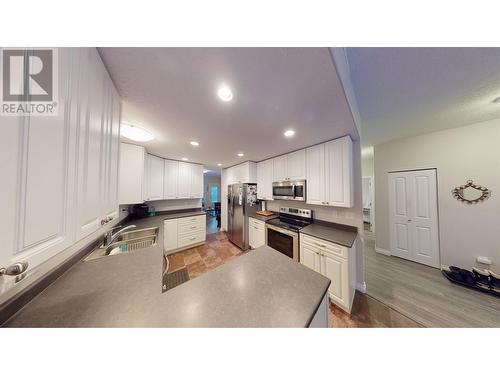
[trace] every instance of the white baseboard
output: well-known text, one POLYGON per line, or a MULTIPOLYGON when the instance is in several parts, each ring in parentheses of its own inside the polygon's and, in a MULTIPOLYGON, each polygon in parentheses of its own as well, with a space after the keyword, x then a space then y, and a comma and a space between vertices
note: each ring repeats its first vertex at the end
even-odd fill
POLYGON ((391 252, 388 250, 382 248, 376 247, 375 248, 375 252, 388 256, 391 256, 391 252))
POLYGON ((364 283, 357 283, 356 285, 356 289, 361 292, 364 293, 366 293, 366 282, 362 282, 364 283))

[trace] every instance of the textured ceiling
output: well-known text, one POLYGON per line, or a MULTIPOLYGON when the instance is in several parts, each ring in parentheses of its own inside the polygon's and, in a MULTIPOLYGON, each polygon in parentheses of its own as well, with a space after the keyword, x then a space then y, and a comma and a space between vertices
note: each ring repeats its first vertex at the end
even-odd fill
POLYGON ((257 161, 348 134, 357 139, 358 135, 333 63, 327 48, 99 48, 100 53, 118 89, 123 101, 123 120, 135 122, 154 133, 157 139, 145 145, 149 152, 163 157, 179 159, 186 156, 191 161, 202 163, 209 169, 215 169, 218 162, 225 167, 247 160, 257 161), (225 83, 232 88, 234 100, 226 104, 218 99, 215 92, 220 83, 225 83), (282 133, 287 129, 295 129, 296 136, 287 140, 282 133), (192 140, 198 141, 201 145, 195 149, 188 143, 192 140), (244 158, 237 157, 237 152, 244 152, 244 158))
POLYGON ((346 51, 361 121, 362 142, 365 146, 378 144, 393 139, 436 131, 470 124, 500 117, 500 104, 493 104, 492 100, 500 95, 500 48, 350 48, 346 51))

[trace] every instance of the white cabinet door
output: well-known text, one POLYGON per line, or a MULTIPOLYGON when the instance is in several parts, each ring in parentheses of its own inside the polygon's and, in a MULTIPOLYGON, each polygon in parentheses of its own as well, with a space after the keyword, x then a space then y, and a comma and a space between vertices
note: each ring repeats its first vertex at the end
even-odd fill
POLYGON ((254 249, 259 247, 265 245, 266 241, 265 240, 265 227, 264 222, 250 217, 249 222, 249 229, 248 227, 249 235, 249 245, 254 249))
POLYGON ((192 198, 201 199, 203 196, 203 166, 196 164, 190 164, 190 177, 191 175, 190 192, 189 197, 192 198))
POLYGON ((350 310, 349 301, 349 289, 348 266, 347 260, 326 253, 322 253, 321 260, 321 273, 331 280, 329 291, 330 297, 337 303, 350 310))
POLYGON ((148 163, 148 189, 149 191, 148 196, 148 200, 159 200, 163 199, 164 177, 164 159, 149 154, 147 155, 148 163))
POLYGON ((184 162, 179 162, 178 171, 178 198, 183 199, 190 198, 191 173, 192 175, 191 168, 191 164, 184 162))
POLYGON ((108 114, 110 118, 108 142, 109 142, 108 167, 106 182, 105 216, 114 218, 115 220, 118 216, 119 203, 118 196, 118 185, 120 145, 120 131, 121 109, 121 101, 119 96, 111 81, 110 82, 111 91, 110 106, 110 110, 108 114))
POLYGON ((257 163, 257 191, 258 199, 267 200, 272 200, 272 194, 273 172, 273 160, 267 160, 257 163))
POLYGON ((173 250, 177 248, 178 246, 178 220, 176 219, 172 219, 168 220, 164 220, 164 243, 165 251, 173 250))
MULTIPOLYGON (((74 212, 75 136, 77 105, 68 100, 69 94, 74 95, 78 86, 78 65, 73 65, 75 49, 59 49, 59 80, 58 116, 22 116, 0 117, 2 132, 0 139, 1 171, 2 180, 1 184, 0 205, 2 209, 2 216, 0 220, 0 231, 2 242, 0 249, 0 268, 18 261, 27 261, 31 269, 71 245, 74 238, 73 216, 74 212)), ((15 277, 5 276, 0 283, 0 294, 3 282, 14 281, 15 277)))
POLYGON ((306 157, 305 150, 303 149, 298 151, 287 154, 287 178, 291 180, 301 180, 306 178, 306 157))
POLYGON ((82 106, 79 127, 77 197, 77 205, 76 214, 77 220, 76 239, 80 239, 96 231, 101 225, 103 200, 101 195, 104 184, 103 162, 106 155, 103 141, 105 137, 103 122, 103 115, 105 108, 105 72, 96 49, 89 49, 81 66, 80 86, 82 98, 82 106), (88 102, 84 101, 88 96, 88 102))
POLYGON ((306 199, 308 204, 322 205, 326 205, 325 192, 325 144, 320 144, 306 149, 307 171, 307 175, 306 179, 307 189, 306 199))
POLYGON ((144 147, 125 143, 121 143, 119 173, 119 200, 120 204, 135 204, 144 202, 143 196, 146 194, 143 191, 144 186, 146 151, 144 147))
POLYGON ((351 137, 347 136, 342 138, 336 139, 325 144, 326 184, 326 200, 328 205, 342 207, 353 207, 353 191, 352 158, 352 142, 351 137))
POLYGON ((164 194, 163 199, 178 199, 178 183, 179 163, 178 161, 170 160, 164 160, 164 194))
POLYGON ((273 159, 273 181, 277 182, 286 180, 288 176, 287 171, 287 155, 284 155, 273 159))
POLYGON ((305 244, 301 242, 300 251, 300 262, 309 268, 317 272, 321 272, 319 251, 312 246, 305 244))

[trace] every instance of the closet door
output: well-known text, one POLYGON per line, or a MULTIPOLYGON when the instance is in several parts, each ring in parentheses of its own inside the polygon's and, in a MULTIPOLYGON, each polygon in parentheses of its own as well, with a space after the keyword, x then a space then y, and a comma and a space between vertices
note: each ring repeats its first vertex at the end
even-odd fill
POLYGON ((439 230, 438 225, 436 169, 389 173, 389 211, 391 254, 403 258, 434 267, 439 268, 439 230))

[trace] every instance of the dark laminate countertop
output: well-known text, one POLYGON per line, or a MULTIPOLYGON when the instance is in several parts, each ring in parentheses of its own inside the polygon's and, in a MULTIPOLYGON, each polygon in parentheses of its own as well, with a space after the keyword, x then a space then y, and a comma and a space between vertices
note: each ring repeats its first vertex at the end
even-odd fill
POLYGON ((162 294, 163 220, 171 218, 171 213, 132 221, 138 228, 159 227, 157 244, 149 248, 85 262, 80 261, 19 311, 3 325, 9 327, 304 327, 308 325, 321 301, 330 283, 328 279, 266 246, 257 249, 162 294))
POLYGON ((321 221, 315 221, 314 223, 307 226, 301 229, 300 232, 301 233, 316 237, 324 240, 332 242, 342 246, 348 247, 352 247, 356 238, 357 234, 357 228, 355 227, 340 224, 332 223, 321 221))
POLYGON ((254 218, 262 221, 267 222, 267 221, 275 218, 279 216, 277 214, 270 216, 265 216, 254 213, 247 215, 251 218, 254 218))
POLYGON ((206 212, 203 211, 199 209, 194 210, 190 209, 185 209, 187 210, 180 210, 168 212, 159 212, 158 215, 162 217, 163 220, 174 219, 192 216, 202 215, 206 215, 206 212))

